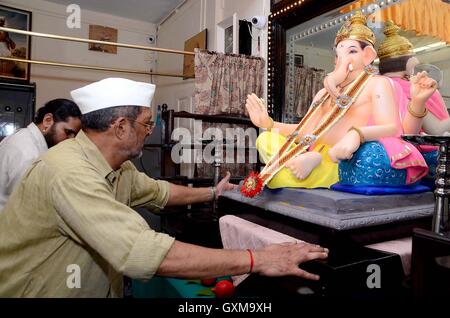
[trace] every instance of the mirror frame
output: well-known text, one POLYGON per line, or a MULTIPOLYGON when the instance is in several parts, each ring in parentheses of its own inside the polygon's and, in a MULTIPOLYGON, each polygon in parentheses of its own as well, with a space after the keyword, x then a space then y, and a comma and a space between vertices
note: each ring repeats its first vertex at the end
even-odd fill
POLYGON ((271 15, 269 16, 268 37, 267 91, 268 109, 269 113, 275 121, 281 121, 285 103, 286 67, 286 34, 287 30, 314 18, 345 5, 352 3, 355 0, 333 0, 329 1, 313 0, 283 0, 271 5, 271 15))

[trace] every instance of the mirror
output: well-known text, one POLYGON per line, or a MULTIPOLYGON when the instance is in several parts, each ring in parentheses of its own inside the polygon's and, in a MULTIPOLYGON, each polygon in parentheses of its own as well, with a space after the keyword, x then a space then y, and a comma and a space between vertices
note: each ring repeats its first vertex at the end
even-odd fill
MULTIPOLYGON (((386 1, 376 0, 370 1, 355 1, 317 16, 305 22, 285 29, 285 47, 279 51, 285 52, 285 63, 284 90, 279 93, 284 94, 284 98, 280 98, 281 104, 274 107, 281 107, 281 120, 286 123, 298 123, 301 118, 307 111, 315 94, 322 88, 325 75, 334 69, 334 55, 333 47, 335 35, 344 22, 349 19, 356 8, 361 9, 365 15, 369 14, 368 24, 374 32, 377 38, 376 50, 384 39, 383 31, 386 18, 395 7, 401 10, 402 0, 394 0, 386 1)), ((422 65, 415 66, 417 70, 424 69, 432 71, 431 76, 442 76, 439 90, 447 106, 450 107, 450 46, 445 43, 442 38, 433 35, 401 30, 399 34, 407 38, 413 45, 416 56, 422 65)), ((442 4, 450 7, 448 3, 442 2, 442 4)), ((443 32, 450 32, 448 28, 443 32)), ((404 0, 413 2, 415 0, 404 0)), ((380 61, 376 60, 375 65, 380 61)))

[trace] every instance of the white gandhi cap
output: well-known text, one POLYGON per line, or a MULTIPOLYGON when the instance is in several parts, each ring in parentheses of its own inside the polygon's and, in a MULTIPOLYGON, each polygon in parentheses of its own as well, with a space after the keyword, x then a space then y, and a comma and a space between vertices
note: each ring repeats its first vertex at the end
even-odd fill
POLYGON ((155 85, 147 83, 134 81, 122 78, 107 78, 72 91, 70 93, 73 100, 79 107, 82 114, 83 114, 102 109, 118 106, 137 106, 150 107, 155 90, 155 85))

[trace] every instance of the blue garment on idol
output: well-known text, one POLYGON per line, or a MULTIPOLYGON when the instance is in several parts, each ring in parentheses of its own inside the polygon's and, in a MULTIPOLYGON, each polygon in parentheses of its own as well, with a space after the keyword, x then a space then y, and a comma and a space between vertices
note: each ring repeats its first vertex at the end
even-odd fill
POLYGON ((339 184, 343 185, 360 186, 405 186, 407 173, 405 169, 396 169, 391 167, 390 160, 385 149, 384 148, 381 143, 372 141, 363 144, 354 154, 350 160, 344 160, 339 163, 339 184))

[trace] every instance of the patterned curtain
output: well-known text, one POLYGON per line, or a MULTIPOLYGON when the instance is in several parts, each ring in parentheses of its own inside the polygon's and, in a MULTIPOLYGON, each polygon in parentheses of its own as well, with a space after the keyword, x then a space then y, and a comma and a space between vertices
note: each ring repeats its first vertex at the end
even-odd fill
MULTIPOLYGON (((323 81, 326 74, 324 70, 303 66, 295 66, 294 71, 294 84, 293 89, 294 99, 294 103, 288 103, 283 115, 285 123, 298 123, 301 117, 305 115, 311 104, 314 97, 319 90, 323 88, 323 81)), ((286 90, 286 97, 289 93, 289 88, 287 85, 286 90)))
MULTIPOLYGON (((264 89, 263 84, 265 63, 263 59, 244 55, 235 55, 196 50, 195 59, 195 112, 201 114, 214 115, 219 114, 240 117, 247 117, 245 106, 247 95, 253 93, 262 97, 264 89)), ((255 169, 255 163, 249 164, 248 151, 243 155, 236 150, 234 157, 235 162, 247 162, 246 164, 238 163, 226 163, 226 156, 231 157, 224 148, 222 156, 224 162, 221 166, 221 172, 229 171, 233 177, 242 177, 247 175, 250 171, 255 169)), ((220 129, 225 139, 226 135, 226 128, 241 128, 245 131, 249 127, 245 126, 226 124, 213 124, 203 123, 203 131, 211 127, 215 127, 220 129)), ((200 177, 212 177, 213 173, 213 165, 203 163, 197 164, 197 175, 200 177)), ((254 146, 254 140, 246 143, 247 146, 254 146)))
POLYGON ((195 61, 195 94, 196 112, 202 114, 229 114, 245 116, 245 102, 248 94, 253 93, 262 97, 263 91, 264 68, 265 64, 263 59, 244 55, 235 55, 196 50, 195 61))
POLYGON ((307 67, 296 67, 295 71, 294 94, 294 106, 296 109, 296 115, 299 117, 303 117, 306 113, 310 106, 314 97, 323 86, 323 81, 325 76, 325 72, 324 70, 307 67))

